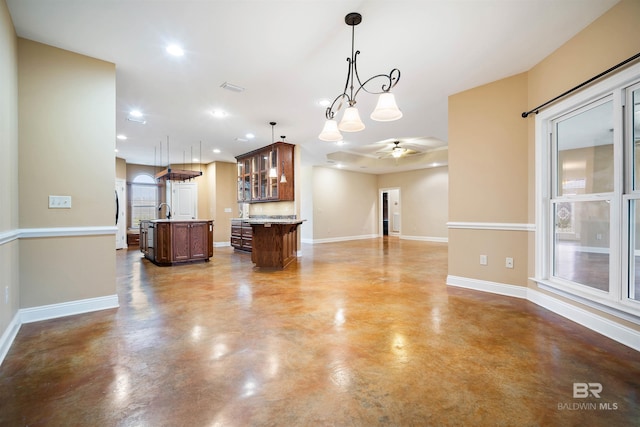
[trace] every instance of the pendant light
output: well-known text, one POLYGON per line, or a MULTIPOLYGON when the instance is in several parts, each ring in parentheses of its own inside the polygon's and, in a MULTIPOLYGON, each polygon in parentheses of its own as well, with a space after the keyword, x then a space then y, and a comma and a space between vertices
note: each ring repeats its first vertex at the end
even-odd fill
POLYGON ((356 97, 361 90, 371 94, 379 94, 377 105, 370 118, 376 121, 391 121, 402 118, 402 113, 397 106, 395 97, 390 91, 397 84, 400 78, 400 71, 394 67, 388 74, 377 74, 362 82, 358 74, 357 65, 357 57, 360 52, 355 50, 355 28, 362 20, 362 16, 358 13, 353 12, 345 15, 345 23, 352 27, 351 57, 347 58, 348 66, 347 80, 343 92, 335 98, 332 104, 325 111, 326 121, 322 131, 319 136, 322 141, 337 142, 343 139, 340 131, 349 132, 357 132, 366 128, 360 117, 356 104, 356 97), (371 91, 365 87, 368 83, 379 79, 383 80, 379 91, 371 91), (335 121, 335 115, 341 108, 344 100, 348 105, 339 124, 335 121), (354 83, 358 85, 356 89, 354 83))

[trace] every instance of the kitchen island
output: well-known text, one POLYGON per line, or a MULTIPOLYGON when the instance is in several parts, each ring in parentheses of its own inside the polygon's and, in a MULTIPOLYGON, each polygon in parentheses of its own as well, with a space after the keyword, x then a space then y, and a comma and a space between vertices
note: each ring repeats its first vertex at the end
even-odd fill
POLYGON ((146 258, 157 265, 164 266, 196 261, 208 261, 213 255, 213 220, 181 220, 159 219, 157 220, 145 220, 140 222, 140 249, 146 258))
POLYGON ((256 267, 265 268, 284 269, 297 258, 298 238, 297 232, 298 226, 304 221, 299 219, 279 218, 248 218, 242 220, 252 226, 252 241, 251 258, 256 267))

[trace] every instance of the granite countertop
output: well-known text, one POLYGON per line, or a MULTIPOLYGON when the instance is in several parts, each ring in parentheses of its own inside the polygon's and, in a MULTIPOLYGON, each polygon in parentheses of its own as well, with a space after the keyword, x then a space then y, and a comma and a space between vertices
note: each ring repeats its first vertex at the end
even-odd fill
POLYGON ((147 221, 155 223, 174 222, 203 222, 214 221, 210 219, 155 219, 153 220, 149 220, 147 221))
POLYGON ((264 218, 247 218, 242 220, 250 224, 254 224, 258 225, 263 224, 299 224, 306 220, 296 219, 288 219, 276 218, 272 219, 264 218))
POLYGON ((247 223, 252 224, 260 225, 261 224, 299 224, 306 220, 297 219, 294 215, 274 215, 270 216, 266 215, 261 215, 259 216, 251 216, 248 218, 234 218, 232 219, 240 220, 247 223))

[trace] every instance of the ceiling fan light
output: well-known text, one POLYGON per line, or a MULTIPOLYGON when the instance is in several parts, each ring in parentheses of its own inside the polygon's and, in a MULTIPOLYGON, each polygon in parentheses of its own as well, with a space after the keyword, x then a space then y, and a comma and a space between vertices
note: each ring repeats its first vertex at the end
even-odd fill
POLYGON ((393 158, 398 158, 402 156, 404 154, 405 150, 404 148, 394 147, 394 148, 391 154, 393 158))
POLYGON ((347 132, 356 132, 365 129, 365 124, 361 121, 357 107, 347 107, 344 112, 343 117, 338 126, 339 130, 347 132))
POLYGON ((379 97, 375 110, 371 113, 370 118, 376 121, 392 121, 400 119, 404 114, 398 109, 396 102, 395 97, 392 92, 383 92, 379 97))
POLYGON ((338 125, 336 121, 332 119, 328 119, 325 123, 323 129, 318 138, 321 140, 329 142, 334 142, 341 141, 343 138, 338 128, 338 125))

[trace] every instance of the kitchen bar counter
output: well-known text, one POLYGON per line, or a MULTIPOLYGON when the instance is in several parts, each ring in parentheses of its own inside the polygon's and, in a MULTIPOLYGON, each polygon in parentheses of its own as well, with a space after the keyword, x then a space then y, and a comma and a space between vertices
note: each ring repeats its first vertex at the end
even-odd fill
POLYGON ((302 224, 303 220, 292 218, 268 217, 250 217, 248 218, 242 218, 242 221, 251 225, 252 231, 252 247, 251 252, 252 262, 258 267, 263 268, 284 269, 297 259, 298 238, 297 231, 299 225, 302 224))

